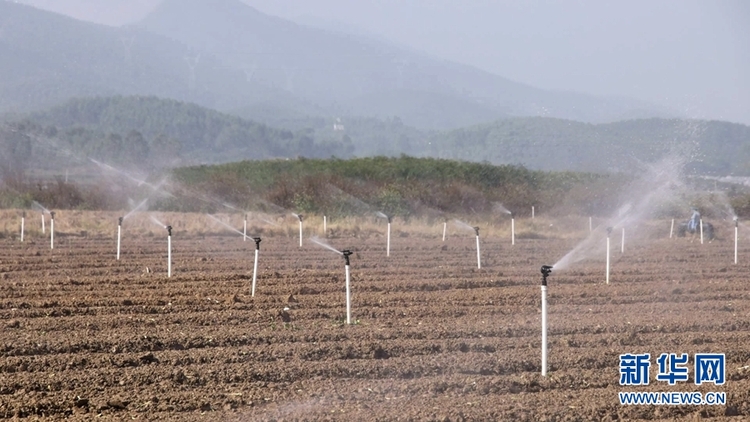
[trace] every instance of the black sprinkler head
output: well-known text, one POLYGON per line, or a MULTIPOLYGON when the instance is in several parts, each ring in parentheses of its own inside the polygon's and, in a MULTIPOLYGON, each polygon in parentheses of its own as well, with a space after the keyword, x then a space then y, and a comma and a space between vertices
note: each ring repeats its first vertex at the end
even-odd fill
POLYGON ((57 214, 53 211, 50 212, 51 218, 52 219, 54 219, 55 218, 55 214, 57 214))
POLYGON ((345 259, 346 264, 347 266, 350 265, 350 261, 349 257, 353 254, 353 252, 349 250, 343 250, 341 252, 345 259))
POLYGON ((734 217, 734 221, 735 227, 738 227, 738 217, 734 217))
POLYGON ((172 234, 172 227, 173 226, 169 225, 165 227, 168 232, 168 235, 171 236, 172 234))
POLYGON ((474 230, 476 234, 476 236, 479 236, 479 232, 480 228, 478 227, 473 227, 474 230))
POLYGON ((543 286, 547 286, 547 278, 551 273, 553 267, 548 265, 542 265, 541 268, 541 272, 543 277, 542 284, 543 286))
POLYGON ((512 220, 514 217, 514 213, 512 212, 510 212, 510 216, 512 220))
POLYGON ((118 225, 122 225, 124 217, 119 217, 118 220, 118 225))
POLYGON ((246 214, 244 214, 244 220, 247 220, 248 215, 246 214))
POLYGON ((261 237, 254 237, 253 240, 255 241, 256 245, 256 249, 259 250, 260 248, 261 237))
POLYGON ((24 217, 25 219, 26 215, 26 211, 22 211, 22 217, 24 217))
POLYGON ((304 217, 302 214, 301 214, 297 215, 297 216, 300 222, 302 222, 304 217))

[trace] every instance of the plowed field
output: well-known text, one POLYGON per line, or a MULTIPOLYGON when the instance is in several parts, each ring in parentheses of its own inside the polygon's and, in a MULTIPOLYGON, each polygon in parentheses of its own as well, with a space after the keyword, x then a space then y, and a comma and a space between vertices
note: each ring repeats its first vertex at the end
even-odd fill
POLYGON ((514 247, 507 239, 481 239, 482 269, 477 269, 474 233, 448 237, 409 235, 408 228, 394 233, 388 258, 383 235, 326 239, 335 249, 351 248, 352 325, 346 325, 344 259, 307 241, 301 249, 295 236, 265 236, 262 242, 256 296, 250 297, 255 243, 235 234, 201 236, 176 233, 173 239, 173 276, 166 275, 166 235, 123 235, 121 260, 116 261, 114 237, 58 234, 52 251, 48 239, 30 234, 24 243, 10 236, 0 240, 0 418, 26 417, 80 420, 103 419, 186 420, 595 420, 707 418, 750 419, 750 299, 749 270, 750 248, 740 248, 740 265, 733 264, 733 239, 727 236, 706 244, 686 239, 659 238, 631 244, 624 255, 613 245, 611 284, 604 284, 604 255, 582 262, 549 277, 549 374, 540 377, 540 265, 555 263, 581 239, 518 239, 514 247), (726 353, 726 385, 694 385, 691 366, 690 380, 673 386, 655 379, 658 369, 655 358, 665 353, 704 353, 726 353), (619 391, 726 391, 727 404, 718 406, 623 406, 618 401, 619 391), (651 353, 651 383, 647 386, 620 386, 619 354, 651 353))

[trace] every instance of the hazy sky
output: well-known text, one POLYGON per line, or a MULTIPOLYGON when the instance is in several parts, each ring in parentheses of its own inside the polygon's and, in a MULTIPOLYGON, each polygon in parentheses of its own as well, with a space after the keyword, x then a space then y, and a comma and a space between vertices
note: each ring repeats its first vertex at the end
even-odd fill
MULTIPOLYGON (((669 106, 689 117, 722 119, 750 123, 750 0, 569 0, 565 1, 523 0, 512 1, 498 0, 244 0, 249 4, 267 13, 294 20, 338 22, 376 34, 400 44, 449 60, 470 64, 513 80, 544 88, 634 97, 669 106)), ((28 3, 85 19, 115 25, 134 21, 147 13, 160 0, 23 0, 28 3)))

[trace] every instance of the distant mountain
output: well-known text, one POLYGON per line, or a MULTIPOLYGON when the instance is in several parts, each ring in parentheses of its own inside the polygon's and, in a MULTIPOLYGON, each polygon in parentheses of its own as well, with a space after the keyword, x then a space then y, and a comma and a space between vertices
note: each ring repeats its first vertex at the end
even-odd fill
POLYGON ((668 113, 648 103, 623 98, 597 97, 573 93, 546 91, 511 81, 471 67, 444 61, 363 36, 313 28, 263 14, 238 0, 165 0, 138 26, 183 42, 199 51, 218 57, 228 68, 243 70, 249 80, 284 91, 319 105, 333 114, 377 116, 381 118, 399 116, 407 124, 425 128, 451 128, 474 124, 505 116, 545 116, 592 122, 616 121, 626 115, 630 118, 664 116, 668 113))
POLYGON ((136 28, 114 28, 85 22, 4 0, 0 4, 0 112, 20 112, 43 109, 63 102, 73 97, 104 95, 153 95, 187 101, 218 109, 230 109, 248 105, 248 97, 260 102, 269 99, 279 100, 292 97, 283 92, 260 84, 249 82, 242 70, 227 68, 208 53, 200 54, 180 42, 136 28))

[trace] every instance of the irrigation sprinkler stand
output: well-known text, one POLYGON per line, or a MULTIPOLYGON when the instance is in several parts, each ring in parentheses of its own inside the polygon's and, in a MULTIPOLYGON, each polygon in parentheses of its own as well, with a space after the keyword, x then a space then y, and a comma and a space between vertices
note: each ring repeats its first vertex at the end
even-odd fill
POLYGON ((444 220, 443 231, 442 241, 445 242, 446 237, 447 225, 447 220, 448 219, 444 220))
POLYGON ((346 250, 340 251, 344 257, 345 261, 346 298, 346 306, 347 320, 347 324, 351 324, 351 309, 350 286, 350 256, 353 252, 346 250))
POLYGON ((51 249, 54 249, 54 223, 55 213, 56 212, 52 211, 50 213, 51 217, 50 224, 50 232, 51 234, 50 239, 50 243, 51 249))
POLYGON ((512 213, 510 214, 511 218, 511 229, 512 245, 515 245, 515 221, 514 214, 512 213))
POLYGON ((533 206, 531 207, 532 215, 532 219, 536 218, 535 217, 535 207, 533 206))
POLYGON ((243 229, 243 241, 247 241, 247 214, 244 214, 243 229))
POLYGON ((254 261, 254 265, 252 282, 251 293, 251 297, 254 297, 255 293, 256 281, 257 277, 258 261, 260 247, 261 237, 254 237, 253 239, 256 245, 254 261))
POLYGON ((323 232, 324 237, 327 237, 327 218, 324 214, 323 219, 323 232))
POLYGON ((391 229, 392 217, 389 215, 387 215, 387 257, 391 256, 390 255, 390 247, 391 229))
POLYGON ((542 279, 541 292, 542 326, 541 355, 541 375, 546 377, 547 371, 547 303, 546 299, 547 291, 547 278, 550 274, 553 267, 546 265, 541 266, 542 279))
POLYGON ((735 229, 735 240, 734 245, 735 243, 734 254, 734 263, 737 264, 738 262, 738 217, 734 217, 735 229))
POLYGON ((45 223, 45 219, 44 212, 43 210, 41 214, 42 224, 42 231, 44 235, 46 232, 45 223))
POLYGON ((592 218, 590 215, 589 220, 589 231, 592 232, 593 230, 593 225, 592 218))
POLYGON ((702 246, 704 243, 704 237, 702 217, 699 221, 700 229, 700 239, 702 246))
POLYGON ((121 226, 123 222, 123 217, 119 217, 118 219, 118 223, 117 244, 117 249, 116 260, 120 260, 121 240, 121 226))
POLYGON ((674 223, 674 218, 672 218, 671 222, 670 235, 670 239, 674 238, 673 237, 674 223))
POLYGON ((24 211, 22 212, 21 225, 21 231, 20 240, 23 244, 24 240, 24 236, 25 222, 26 212, 24 211))
POLYGON ((168 233, 168 277, 171 277, 172 271, 171 246, 172 228, 173 227, 168 225, 168 226, 164 227, 167 229, 168 233))
POLYGON ((302 226, 303 216, 302 214, 297 215, 297 216, 299 220, 299 247, 301 248, 303 245, 303 230, 302 226))
POLYGON ((476 234, 477 257, 477 261, 478 269, 481 269, 480 247, 479 238, 479 227, 473 227, 476 234))
POLYGON ((610 268, 610 236, 612 231, 612 227, 608 227, 607 229, 606 250, 607 248, 606 255, 606 284, 609 284, 610 268))

